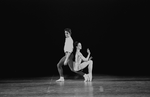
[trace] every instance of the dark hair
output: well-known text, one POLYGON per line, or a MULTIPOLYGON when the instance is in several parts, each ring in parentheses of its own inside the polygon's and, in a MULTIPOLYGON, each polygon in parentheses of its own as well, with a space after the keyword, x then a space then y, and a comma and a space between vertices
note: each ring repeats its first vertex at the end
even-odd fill
POLYGON ((77 46, 79 42, 77 41, 73 42, 73 44, 74 48, 72 54, 74 55, 73 60, 74 62, 75 60, 76 49, 76 45, 77 46))
POLYGON ((64 31, 68 31, 70 34, 71 36, 72 33, 70 28, 65 28, 64 31))
POLYGON ((74 47, 76 47, 77 46, 79 42, 77 41, 74 42, 74 47))

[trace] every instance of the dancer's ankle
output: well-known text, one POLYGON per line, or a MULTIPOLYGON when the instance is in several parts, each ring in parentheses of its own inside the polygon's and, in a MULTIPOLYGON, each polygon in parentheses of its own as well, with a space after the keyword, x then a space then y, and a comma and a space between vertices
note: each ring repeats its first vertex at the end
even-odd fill
POLYGON ((60 76, 60 79, 64 79, 64 77, 62 76, 60 76))
POLYGON ((83 77, 84 77, 88 74, 84 74, 83 77))

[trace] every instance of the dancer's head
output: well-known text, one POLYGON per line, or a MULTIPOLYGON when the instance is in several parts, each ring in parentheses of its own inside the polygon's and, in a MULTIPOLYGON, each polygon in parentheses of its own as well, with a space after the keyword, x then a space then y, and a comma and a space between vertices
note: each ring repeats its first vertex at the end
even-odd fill
POLYGON ((72 33, 70 28, 66 28, 64 29, 66 38, 71 36, 72 33))
POLYGON ((79 50, 83 49, 82 48, 82 46, 80 42, 78 42, 76 48, 79 50))

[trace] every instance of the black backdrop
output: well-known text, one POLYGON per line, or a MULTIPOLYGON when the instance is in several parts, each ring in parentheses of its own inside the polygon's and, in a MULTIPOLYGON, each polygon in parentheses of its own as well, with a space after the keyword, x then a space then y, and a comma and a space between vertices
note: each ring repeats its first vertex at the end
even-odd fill
MULTIPOLYGON (((80 41, 83 46, 82 52, 84 56, 87 56, 86 49, 90 48, 94 63, 93 74, 116 75, 122 76, 126 75, 141 76, 149 75, 148 72, 148 57, 145 55, 148 55, 148 18, 149 20, 148 11, 148 6, 146 1, 140 0, 139 1, 135 0, 83 0, 41 0, 3 0, 1 4, 1 28, 0 30, 2 39, 1 42, 1 60, 2 58, 0 72, 1 77, 22 77, 41 76, 45 76, 58 75, 57 67, 56 66, 61 57, 64 55, 63 50, 65 36, 64 35, 64 29, 68 27, 72 29, 72 37, 74 41, 80 41)), ((69 68, 65 67, 66 74, 71 72, 69 68)))

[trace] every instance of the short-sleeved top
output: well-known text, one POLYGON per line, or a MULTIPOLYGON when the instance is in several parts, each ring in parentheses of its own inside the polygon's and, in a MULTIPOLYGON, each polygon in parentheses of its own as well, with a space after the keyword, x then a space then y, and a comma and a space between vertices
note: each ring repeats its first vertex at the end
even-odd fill
POLYGON ((73 39, 70 37, 68 37, 65 39, 64 52, 68 52, 72 53, 73 49, 73 39))

